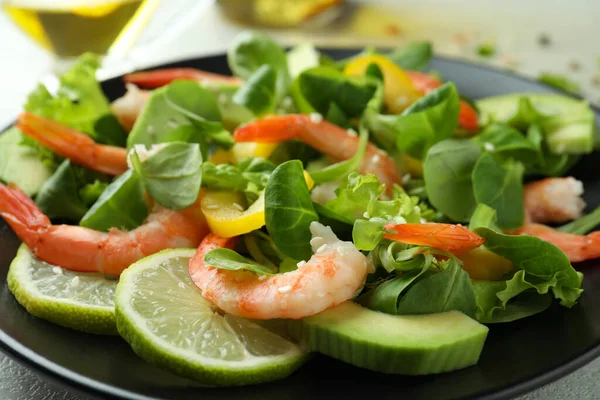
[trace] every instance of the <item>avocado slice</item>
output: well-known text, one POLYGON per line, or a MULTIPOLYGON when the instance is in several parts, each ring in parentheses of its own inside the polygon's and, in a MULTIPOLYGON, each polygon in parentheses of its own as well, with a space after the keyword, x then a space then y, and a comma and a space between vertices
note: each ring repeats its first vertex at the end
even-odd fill
POLYGON ((580 154, 592 152, 594 147, 595 127, 594 113, 589 106, 587 101, 574 99, 566 96, 555 94, 523 93, 516 93, 485 98, 477 101, 476 105, 480 111, 480 120, 483 126, 495 122, 506 123, 521 129, 526 129, 529 124, 536 122, 540 124, 544 132, 547 145, 550 151, 555 154, 580 154))
POLYGON ((0 135, 0 181, 7 182, 13 182, 28 195, 32 196, 37 193, 41 186, 52 174, 51 168, 43 163, 33 149, 20 144, 23 136, 18 128, 14 127, 9 129, 0 135))
POLYGON ((337 306, 312 316, 296 321, 292 320, 288 321, 288 334, 313 351, 324 354, 359 367, 390 374, 421 375, 445 372, 460 369, 476 364, 480 356, 488 331, 487 327, 458 311, 418 315, 392 315, 370 310, 351 301, 347 301, 337 306))

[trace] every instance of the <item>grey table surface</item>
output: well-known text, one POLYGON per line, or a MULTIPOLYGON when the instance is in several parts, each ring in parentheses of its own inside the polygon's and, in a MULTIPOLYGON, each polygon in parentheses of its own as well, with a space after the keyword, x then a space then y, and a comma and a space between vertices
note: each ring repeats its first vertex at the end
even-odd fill
MULTIPOLYGON (((0 353, 0 399, 5 400, 84 400, 82 396, 48 381, 4 355, 0 353)), ((600 399, 600 357, 582 368, 558 380, 525 395, 518 397, 517 400, 542 400, 600 399)))

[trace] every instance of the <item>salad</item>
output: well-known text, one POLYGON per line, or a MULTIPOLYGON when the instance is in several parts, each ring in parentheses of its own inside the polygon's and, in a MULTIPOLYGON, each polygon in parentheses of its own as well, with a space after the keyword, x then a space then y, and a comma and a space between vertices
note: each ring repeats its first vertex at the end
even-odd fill
POLYGON ((514 321, 545 311, 554 302, 573 308, 582 293, 583 274, 571 264, 600 257, 600 233, 590 232, 600 221, 600 210, 584 214, 583 184, 568 174, 582 156, 595 150, 594 114, 586 102, 558 94, 515 93, 473 100, 464 97, 453 83, 427 68, 432 48, 423 41, 384 53, 369 49, 344 60, 333 60, 307 43, 287 51, 266 35, 250 31, 238 35, 226 53, 232 76, 186 68, 143 71, 125 75, 126 94, 110 103, 95 76, 100 61, 95 54, 84 54, 62 78, 55 93, 40 84, 30 95, 16 124, 0 136, 0 215, 23 242, 9 270, 8 285, 16 300, 35 316, 66 327, 99 334, 120 334, 140 357, 160 367, 210 385, 246 385, 284 378, 302 366, 315 352, 364 368, 391 374, 425 375, 474 366, 484 349, 489 325, 514 321))

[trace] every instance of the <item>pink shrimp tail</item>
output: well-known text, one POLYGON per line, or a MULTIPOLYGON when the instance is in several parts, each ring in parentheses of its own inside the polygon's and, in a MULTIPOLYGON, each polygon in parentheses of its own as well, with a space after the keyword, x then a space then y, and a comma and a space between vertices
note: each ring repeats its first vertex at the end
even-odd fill
POLYGON ((24 112, 19 115, 16 126, 26 135, 54 151, 60 155, 86 167, 112 175, 119 175, 127 170, 126 155, 126 150, 118 147, 101 145, 96 143, 88 136, 71 128, 48 119, 30 113, 24 112))
POLYGON ((151 89, 160 87, 168 84, 176 80, 191 80, 200 82, 211 81, 233 84, 241 84, 241 80, 235 77, 222 75, 199 70, 191 68, 172 68, 170 69, 163 69, 151 71, 142 71, 129 74, 124 77, 124 81, 128 83, 132 83, 142 88, 147 88, 151 89))
POLYGON ((0 183, 0 214, 11 227, 17 236, 30 248, 35 248, 39 240, 40 232, 50 228, 51 223, 47 216, 43 213, 31 199, 14 184, 5 185, 0 183))

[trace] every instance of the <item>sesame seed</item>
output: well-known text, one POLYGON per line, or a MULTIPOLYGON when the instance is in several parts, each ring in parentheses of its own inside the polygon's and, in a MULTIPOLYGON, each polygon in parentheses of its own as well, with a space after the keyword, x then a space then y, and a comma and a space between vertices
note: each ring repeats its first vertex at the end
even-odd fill
POLYGON ((323 121, 323 118, 321 114, 317 113, 311 113, 309 116, 311 122, 315 123, 319 123, 323 121))
POLYGON ((410 181, 412 177, 410 173, 407 173, 402 176, 402 183, 405 184, 410 181))
POLYGON ((409 102, 409 101, 408 97, 404 96, 398 96, 394 101, 395 104, 399 106, 403 106, 408 104, 409 102))
POLYGON ((484 146, 485 150, 489 151, 490 152, 494 151, 495 147, 492 143, 488 142, 484 143, 484 146))
POLYGON ((80 282, 80 278, 77 276, 75 277, 71 280, 70 285, 72 287, 77 287, 80 282))
POLYGON ((375 164, 379 163, 381 160, 381 156, 378 154, 376 154, 376 155, 372 157, 372 162, 375 164))
POLYGON ((367 219, 371 218, 370 217, 369 213, 365 211, 363 214, 363 217, 367 219))
POLYGON ((204 206, 204 208, 209 209, 217 209, 220 207, 216 204, 208 204, 204 206))
POLYGON ((327 246, 327 244, 325 244, 321 245, 317 250, 316 253, 319 253, 325 250, 327 246))
POLYGON ((293 103, 292 99, 288 96, 287 96, 283 99, 282 104, 283 106, 287 108, 292 106, 293 104, 293 103))
POLYGON ((278 292, 283 293, 287 293, 291 291, 292 289, 291 285, 288 285, 278 288, 278 292))
POLYGON ((350 128, 346 130, 348 131, 347 132, 348 136, 355 137, 357 136, 357 132, 354 129, 350 128))
POLYGON ((265 281, 263 280, 267 279, 267 275, 260 275, 258 278, 259 281, 265 281))
POLYGON ((238 210, 240 211, 244 211, 244 209, 241 205, 237 203, 233 203, 233 207, 238 210))
POLYGON ((56 266, 52 268, 52 270, 55 274, 60 275, 64 274, 63 273, 63 271, 61 267, 56 266))
POLYGON ((306 261, 302 260, 303 261, 300 261, 296 264, 298 268, 299 268, 306 264, 306 261))

